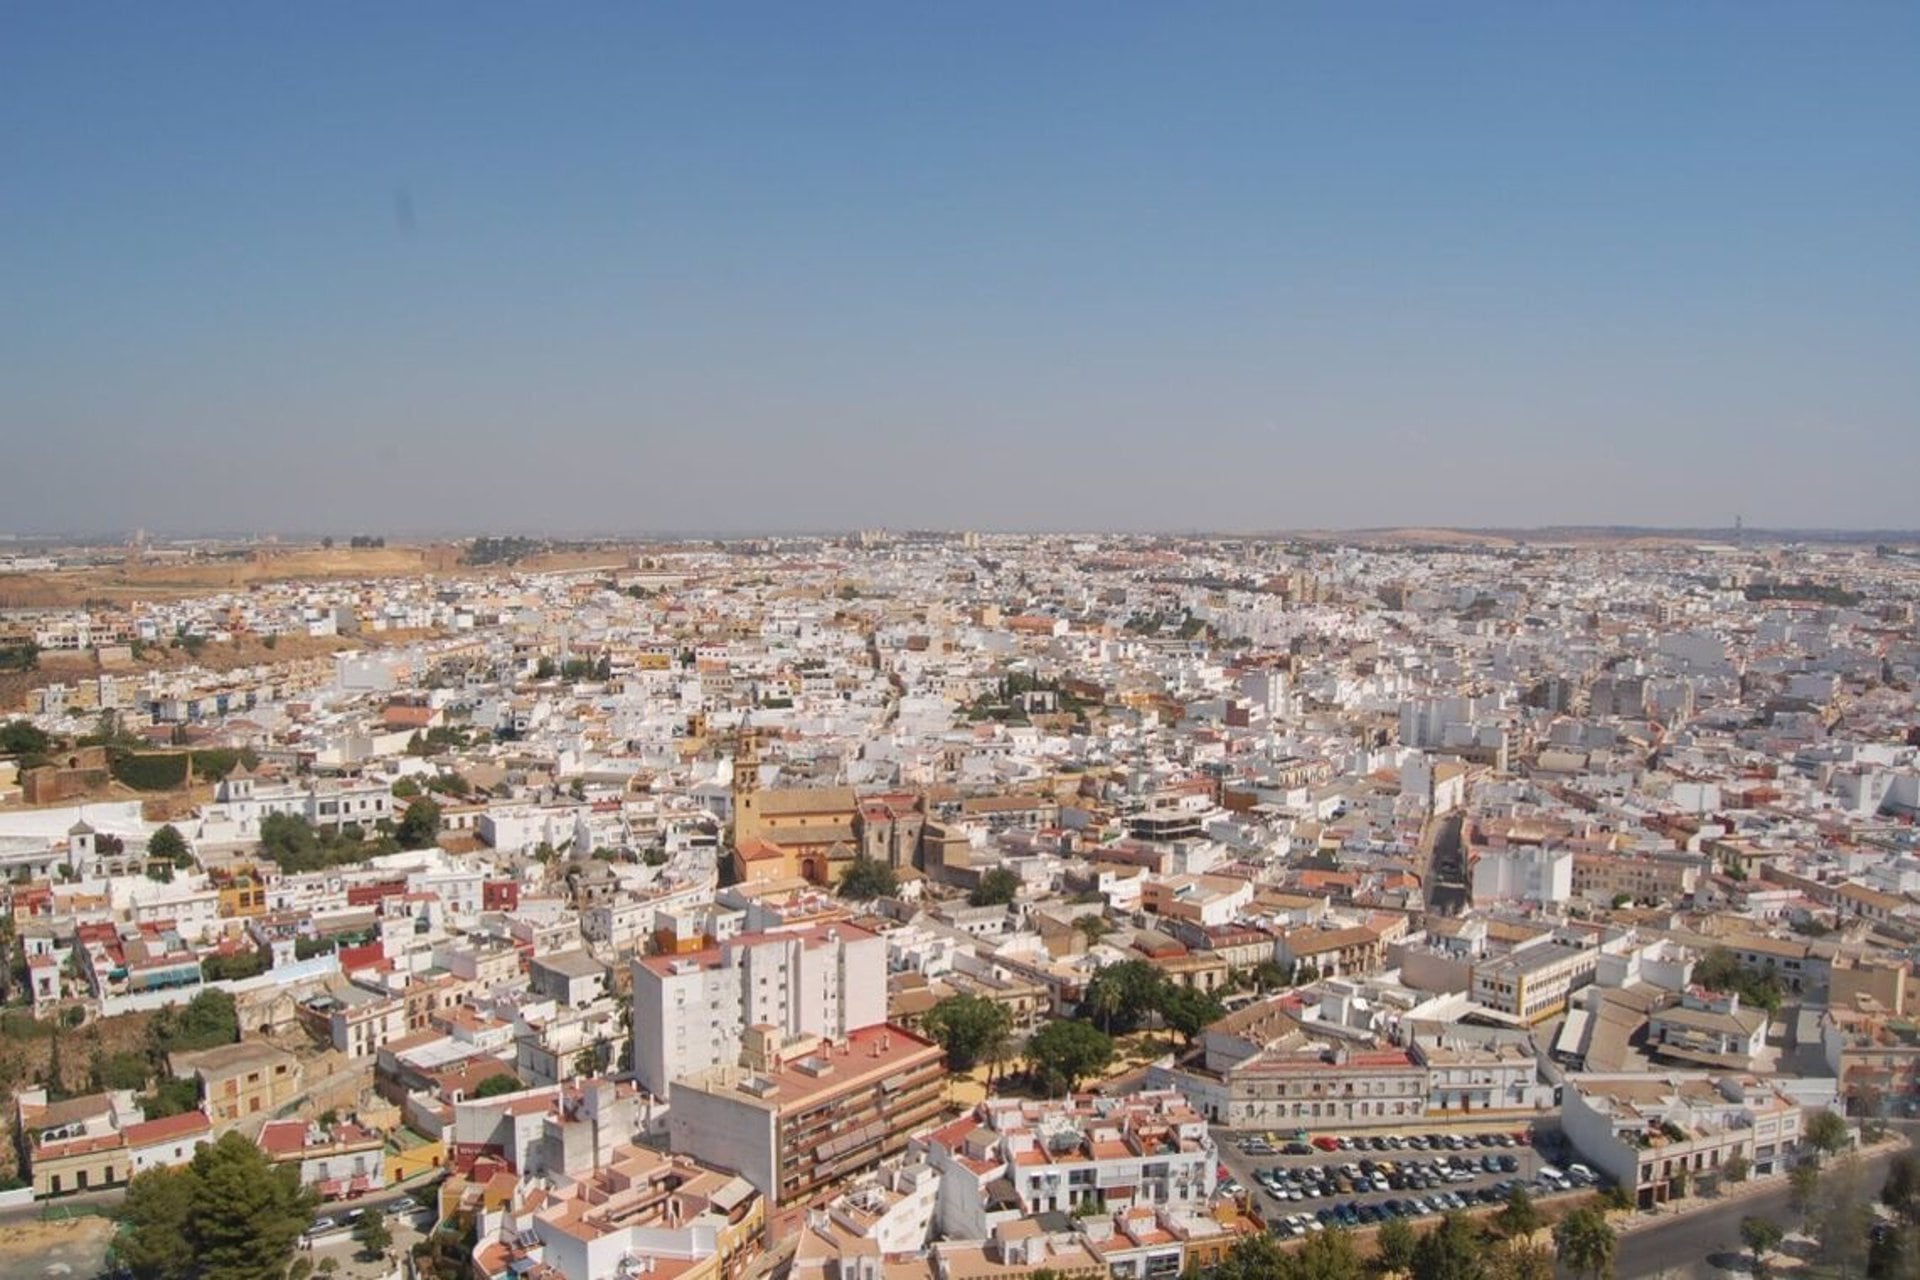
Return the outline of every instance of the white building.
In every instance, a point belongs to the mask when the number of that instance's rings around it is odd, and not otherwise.
[[[844,1041],[851,1031],[885,1022],[887,957],[884,939],[863,929],[843,924],[746,934],[695,953],[639,958],[632,967],[634,1066],[638,1083],[658,1096],[666,1096],[674,1079],[738,1062],[745,1028],[768,1025],[784,1037],[815,1035]]]
[[[1555,906],[1572,897],[1574,855],[1571,850],[1544,846],[1517,846],[1483,851],[1474,863],[1472,874],[1472,897],[1475,905],[1506,901],[1522,901]]]

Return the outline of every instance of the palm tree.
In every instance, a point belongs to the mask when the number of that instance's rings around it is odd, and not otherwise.
[[[1591,1276],[1598,1280],[1612,1275],[1616,1245],[1616,1237],[1602,1210],[1593,1206],[1584,1206],[1568,1215],[1555,1229],[1554,1238],[1560,1260],[1578,1275]]]
[[[1124,1011],[1123,994],[1117,982],[1089,982],[1086,992],[1086,1003],[1089,1011],[1095,1015],[1100,1023],[1102,1031],[1110,1035],[1114,1016]]]

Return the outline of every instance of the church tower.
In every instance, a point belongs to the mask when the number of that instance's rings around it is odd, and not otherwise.
[[[744,728],[739,735],[733,764],[732,801],[735,845],[759,837],[761,820],[759,809],[759,767],[758,734]]]

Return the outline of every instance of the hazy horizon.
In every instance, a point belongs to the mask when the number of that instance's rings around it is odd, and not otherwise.
[[[1414,527],[1490,530],[1589,527],[1897,532],[1919,524],[1910,481],[1920,457],[1920,9],[1902,4],[1377,8],[1332,5],[833,7],[430,9],[351,3],[309,10],[79,4],[0,8],[0,531],[371,533],[411,539],[486,531],[633,537],[868,528],[1253,534]]]

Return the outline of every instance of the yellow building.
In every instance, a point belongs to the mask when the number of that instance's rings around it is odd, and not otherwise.
[[[756,739],[751,734],[743,736],[735,762],[732,796],[736,872],[743,881],[798,875],[819,886],[836,886],[859,848],[859,803],[854,789],[843,787],[762,790],[759,785],[759,759]]]
[[[296,1056],[257,1040],[189,1052],[178,1052],[169,1056],[169,1064],[176,1078],[198,1080],[205,1110],[215,1125],[228,1125],[253,1116],[270,1116],[302,1094],[302,1067]]]

